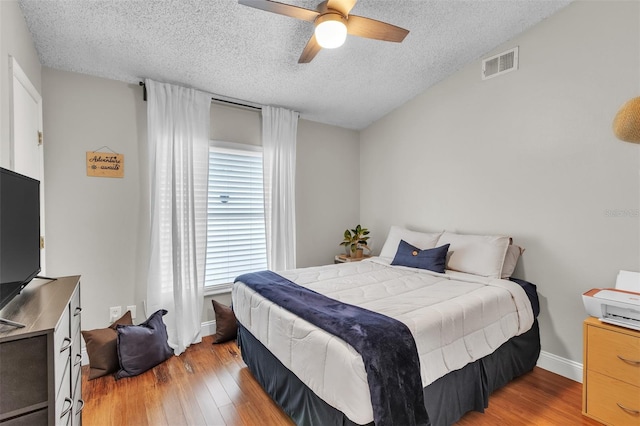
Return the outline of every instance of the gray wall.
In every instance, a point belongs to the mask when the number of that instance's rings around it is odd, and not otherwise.
[[[447,230],[485,234],[507,234],[526,249],[515,275],[537,283],[542,305],[540,320],[543,350],[581,363],[582,355],[582,320],[586,317],[580,295],[589,288],[612,286],[619,269],[640,271],[640,178],[640,146],[616,140],[610,127],[615,113],[625,101],[640,94],[640,2],[577,2],[485,56],[520,46],[520,70],[482,82],[479,59],[361,132],[361,220],[377,235],[385,235],[390,225],[395,224],[428,230]]]
[[[15,58],[36,89],[41,93],[41,66],[32,39],[21,11],[16,1],[0,1],[0,167],[10,168],[10,144],[9,89],[12,79],[9,73],[9,54]]]
[[[42,71],[44,107],[44,126],[47,137],[45,153],[45,177],[47,185],[48,274],[55,275],[82,274],[83,328],[89,329],[107,325],[109,306],[137,305],[139,314],[138,321],[142,320],[142,301],[145,297],[149,208],[147,191],[148,181],[146,134],[146,104],[142,99],[142,89],[136,85],[46,68]],[[358,177],[359,141],[358,132],[301,120],[298,127],[298,153],[297,157],[298,265],[303,266],[331,263],[344,229],[358,221],[359,214]],[[260,144],[261,123],[259,113],[236,108],[223,107],[213,104],[211,138],[240,143]],[[103,146],[125,155],[125,176],[121,179],[86,177],[84,153]],[[210,301],[206,298],[204,320],[214,319]],[[215,297],[228,304],[228,295]]]
[[[334,256],[345,251],[338,244],[342,241],[344,229],[356,227],[360,216],[359,177],[359,134],[351,130],[304,120],[300,120],[298,127],[298,135],[296,175],[297,267],[304,267],[333,263]]]
[[[148,222],[148,198],[142,188],[143,183],[148,184],[146,162],[146,132],[146,105],[143,101],[141,87],[110,80],[45,68],[42,73],[44,130],[47,136],[45,150],[46,214],[48,274],[52,276],[82,275],[83,329],[91,329],[105,326],[109,322],[108,307],[138,304],[138,321],[143,319],[141,301],[147,285],[141,286],[146,277]],[[86,176],[86,152],[104,147],[124,155],[124,178],[99,178]]]

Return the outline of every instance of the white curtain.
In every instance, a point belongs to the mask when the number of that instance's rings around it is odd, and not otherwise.
[[[192,89],[146,80],[150,183],[151,197],[151,220],[150,259],[147,288],[147,315],[161,308],[169,312],[164,318],[168,333],[169,343],[177,356],[191,344],[201,342],[201,321],[203,302],[206,243],[206,224],[209,136],[211,95]]]
[[[267,246],[267,257],[269,269],[276,271],[296,268],[295,180],[296,146],[296,139],[298,119],[298,113],[287,109],[266,106],[262,108],[262,120],[263,165],[265,193],[265,218]]]

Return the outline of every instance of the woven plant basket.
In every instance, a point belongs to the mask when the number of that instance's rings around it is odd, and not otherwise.
[[[636,143],[640,143],[640,97],[636,97],[625,103],[614,118],[613,127],[614,133],[618,139],[629,142]]]

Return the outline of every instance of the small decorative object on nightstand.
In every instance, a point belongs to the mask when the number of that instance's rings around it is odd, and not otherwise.
[[[640,425],[640,331],[603,323],[596,318],[590,317],[585,320],[583,324],[584,333],[583,338],[584,363],[583,370],[583,414],[608,425]]]
[[[349,257],[344,254],[340,255],[336,255],[334,259],[334,264],[342,263],[357,262],[372,257],[369,255],[364,255],[360,257]]]

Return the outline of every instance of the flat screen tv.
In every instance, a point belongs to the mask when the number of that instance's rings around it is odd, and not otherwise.
[[[40,257],[40,206],[39,181],[0,167],[0,309],[10,302],[41,270]]]

